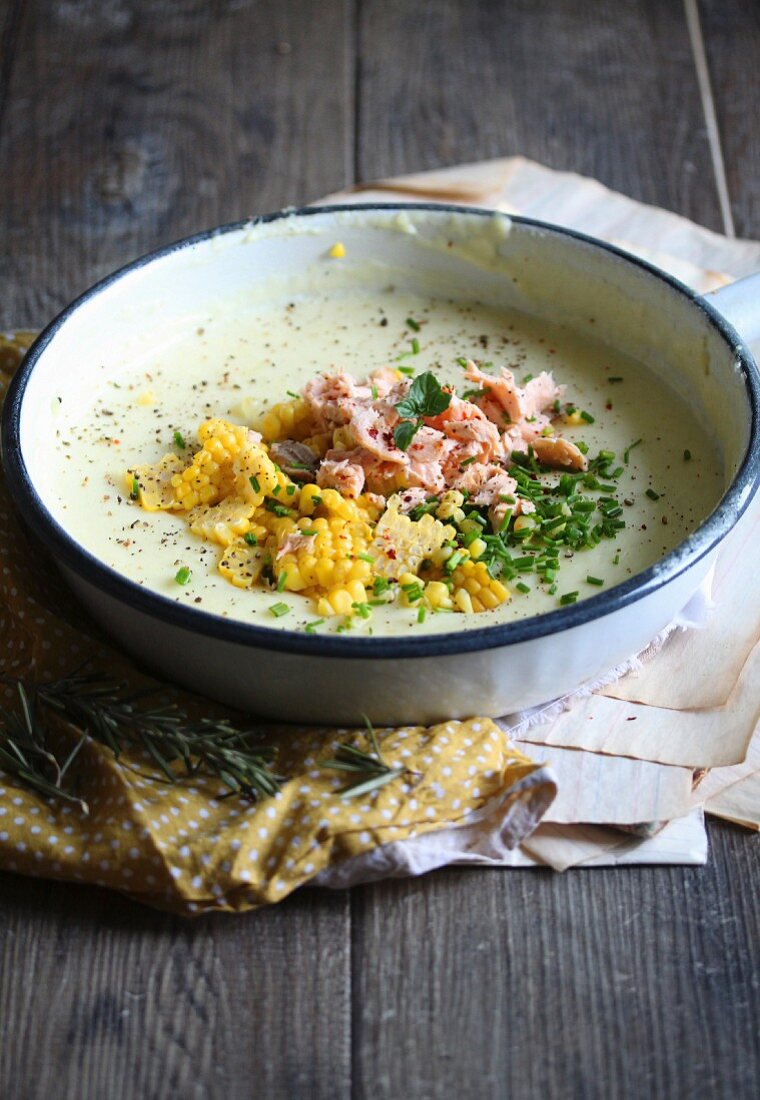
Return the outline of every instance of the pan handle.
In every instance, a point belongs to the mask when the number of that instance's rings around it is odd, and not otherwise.
[[[734,326],[742,338],[748,343],[760,340],[760,271],[706,295],[706,300],[720,312],[730,324]]]

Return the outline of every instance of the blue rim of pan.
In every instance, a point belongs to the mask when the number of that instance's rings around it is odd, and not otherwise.
[[[744,378],[751,412],[750,436],[747,451],[738,472],[715,510],[694,532],[652,566],[604,592],[574,604],[519,621],[456,632],[395,637],[349,637],[280,630],[229,620],[194,607],[185,606],[151,591],[119,574],[77,543],[54,518],[40,498],[29,475],[20,449],[20,419],[25,390],[36,364],[61,327],[79,307],[115,283],[153,261],[219,236],[283,219],[359,210],[367,212],[434,211],[489,218],[496,216],[493,210],[434,203],[362,203],[345,206],[325,206],[289,209],[209,229],[137,258],[89,288],[66,308],[39,335],[14,376],[5,401],[2,420],[2,460],[10,493],[25,522],[56,560],[111,597],[171,625],[239,645],[314,657],[375,659],[426,658],[504,647],[567,631],[617,611],[659,590],[716,547],[746,509],[760,482],[760,380],[752,354],[737,332],[705,299],[673,277],[627,252],[581,233],[529,218],[513,217],[511,222],[573,239],[615,255],[654,276],[695,304],[731,347]]]

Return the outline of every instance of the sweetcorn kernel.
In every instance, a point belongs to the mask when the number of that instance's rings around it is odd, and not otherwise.
[[[476,559],[481,557],[485,552],[487,548],[487,545],[484,540],[480,538],[475,538],[470,544],[468,548],[472,558]]]
[[[456,606],[459,611],[465,613],[472,613],[474,610],[471,597],[468,591],[462,588],[456,591],[453,598]]]

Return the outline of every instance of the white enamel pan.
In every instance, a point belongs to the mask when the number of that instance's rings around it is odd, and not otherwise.
[[[707,574],[722,542],[747,507],[760,479],[760,388],[757,369],[746,342],[760,337],[760,275],[703,298],[661,271],[607,244],[539,222],[444,206],[371,206],[286,212],[200,234],[135,261],[87,291],[50,324],[34,344],[14,380],[2,416],[2,456],[8,485],[22,517],[51,553],[75,593],[116,642],[154,672],[237,708],[281,720],[349,724],[367,715],[378,724],[424,723],[475,714],[496,716],[547,701],[596,678],[643,647],[682,609]],[[340,238],[349,257],[376,280],[386,269],[410,285],[448,296],[500,304],[568,323],[594,315],[598,338],[646,363],[691,404],[722,452],[726,477],[707,520],[652,567],[582,602],[525,620],[468,631],[410,637],[313,636],[230,621],[149,592],[98,561],[55,520],[45,496],[43,470],[52,459],[50,411],[56,394],[75,376],[78,388],[101,385],[112,348],[127,341],[137,324],[157,334],[225,298],[276,277],[282,286],[323,260],[326,248]]]

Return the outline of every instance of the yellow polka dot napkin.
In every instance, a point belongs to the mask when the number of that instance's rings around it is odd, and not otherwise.
[[[353,798],[342,797],[347,775],[321,766],[344,743],[370,750],[366,731],[271,728],[266,740],[277,745],[276,772],[287,778],[276,796],[253,803],[225,792],[220,779],[200,774],[168,784],[146,753],[124,753],[119,760],[102,744],[88,739],[72,764],[71,778],[87,807],[38,794],[7,770],[0,770],[0,870],[104,885],[151,905],[189,916],[212,910],[242,911],[277,901],[308,881],[332,887],[398,874],[418,874],[480,851],[496,858],[521,842],[535,827],[557,791],[552,774],[512,747],[501,730],[487,718],[444,723],[432,728],[413,727],[377,732],[385,761],[404,772],[375,791]],[[157,686],[105,640],[67,590],[53,562],[19,523],[0,479],[0,677],[1,723],[19,706],[13,678],[45,683],[69,674],[87,660],[91,668],[136,687]],[[0,398],[31,340],[31,333],[0,339]],[[218,716],[220,708],[177,691],[176,698],[183,705]],[[64,727],[56,731],[66,747],[75,747],[78,737]]]

